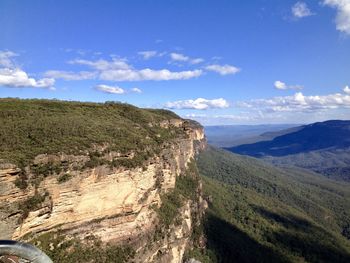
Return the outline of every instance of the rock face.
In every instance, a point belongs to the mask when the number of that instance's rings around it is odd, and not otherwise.
[[[83,239],[88,236],[93,235],[103,242],[132,243],[136,250],[136,261],[143,262],[181,262],[191,233],[192,225],[196,223],[192,216],[192,210],[200,211],[202,207],[200,193],[202,189],[198,189],[198,203],[188,200],[182,208],[179,214],[182,224],[170,227],[168,236],[152,248],[144,249],[147,234],[154,230],[157,222],[157,214],[154,208],[162,205],[160,196],[174,188],[177,176],[184,174],[190,161],[195,157],[196,152],[205,147],[206,143],[203,128],[186,121],[175,120],[161,125],[166,128],[171,125],[178,127],[183,127],[187,134],[186,138],[179,138],[167,143],[158,155],[148,160],[143,167],[128,169],[121,167],[113,168],[103,165],[80,171],[67,171],[74,176],[68,180],[61,182],[57,181],[57,175],[51,175],[44,178],[37,187],[30,186],[23,190],[17,187],[15,183],[19,176],[20,169],[12,165],[5,166],[0,169],[0,239],[25,239],[28,235],[33,236],[59,230],[67,234]],[[21,220],[20,204],[30,197],[38,196],[42,197],[40,206],[33,209]],[[83,160],[84,156],[68,157],[61,154],[61,159],[73,158]]]

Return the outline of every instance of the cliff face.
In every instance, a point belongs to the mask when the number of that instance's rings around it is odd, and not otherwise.
[[[104,165],[74,171],[71,164],[60,176],[54,174],[47,176],[35,186],[31,185],[25,189],[20,189],[18,182],[21,173],[19,168],[13,165],[3,165],[0,169],[0,239],[30,239],[48,232],[59,232],[82,240],[90,236],[96,237],[104,243],[111,242],[119,244],[131,244],[136,250],[135,260],[141,262],[181,262],[184,253],[189,241],[193,224],[197,224],[198,218],[202,212],[204,204],[201,198],[201,185],[197,186],[196,200],[185,200],[177,216],[178,224],[172,224],[168,227],[166,236],[158,240],[155,245],[146,247],[147,243],[157,227],[159,221],[157,210],[162,204],[161,196],[174,189],[177,177],[186,174],[186,170],[198,151],[204,148],[206,143],[203,128],[188,121],[178,119],[161,122],[161,126],[167,130],[170,126],[183,129],[186,135],[163,144],[159,154],[149,159],[140,167],[133,168],[115,167]],[[53,162],[58,166],[67,163],[82,163],[87,162],[88,156],[57,154],[37,156],[33,162],[42,165]],[[23,217],[23,208],[27,205],[29,211]],[[117,158],[119,154],[110,154],[109,159]]]

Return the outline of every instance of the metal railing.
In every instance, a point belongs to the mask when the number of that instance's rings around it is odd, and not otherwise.
[[[26,243],[14,241],[12,240],[0,240],[0,256],[9,255],[16,256],[20,258],[25,259],[33,263],[53,263],[51,259],[43,252],[34,246],[31,245]]]

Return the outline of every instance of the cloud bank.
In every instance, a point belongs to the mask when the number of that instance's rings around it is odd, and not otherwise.
[[[0,86],[3,86],[15,88],[22,88],[26,87],[37,88],[47,88],[54,89],[53,85],[54,85],[56,79],[50,78],[35,79],[31,77],[23,70],[15,65],[14,61],[12,59],[13,57],[18,56],[16,53],[9,51],[0,51]]]
[[[112,86],[101,84],[99,86],[98,84],[95,88],[100,91],[107,93],[114,94],[124,94],[125,92],[125,90],[117,86]]]
[[[147,60],[157,55],[157,51],[142,51],[138,52],[139,55],[143,57],[143,59]]]
[[[235,106],[242,108],[247,108],[251,110],[260,110],[268,112],[306,112],[322,110],[331,109],[350,108],[350,96],[347,89],[345,88],[343,93],[339,93],[324,95],[306,96],[299,92],[295,93],[293,96],[275,97],[268,99],[258,99],[242,102],[237,102]]]
[[[229,65],[222,65],[215,64],[207,66],[204,68],[209,71],[213,71],[219,73],[220,75],[224,75],[235,74],[239,72],[240,70],[239,68]]]
[[[171,71],[167,69],[154,70],[149,68],[141,69],[136,69],[127,63],[125,59],[120,59],[114,58],[110,61],[102,59],[94,60],[76,59],[68,62],[71,64],[83,65],[91,68],[93,71],[68,72],[64,71],[52,70],[46,72],[45,75],[57,78],[61,78],[67,80],[97,79],[111,81],[145,81],[150,80],[154,81],[175,80],[184,80],[198,77],[202,74],[202,70],[199,69],[183,71]]]
[[[172,61],[179,62],[189,62],[191,64],[198,64],[204,62],[204,59],[200,58],[191,58],[180,53],[170,53],[170,57]]]
[[[48,70],[50,71],[45,72],[45,76],[47,77],[61,79],[72,81],[73,80],[84,80],[93,79],[96,77],[97,73],[97,72],[82,71],[78,72],[64,71],[52,70]]]
[[[179,101],[169,102],[165,104],[165,107],[171,109],[193,109],[198,110],[217,109],[228,108],[229,104],[224,98],[212,99],[213,100],[201,98],[196,98],[198,99],[190,100],[183,100]]]
[[[95,89],[102,92],[110,94],[118,94],[135,93],[142,93],[142,90],[138,88],[131,88],[130,90],[126,90],[118,86],[114,86],[102,84],[98,84],[100,85],[95,86]]]

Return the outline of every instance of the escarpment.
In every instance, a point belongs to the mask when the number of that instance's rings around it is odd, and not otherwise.
[[[14,147],[12,153],[8,146],[2,146],[2,153],[8,152],[9,159],[3,153],[0,168],[0,238],[23,240],[35,243],[53,257],[78,250],[73,241],[84,247],[85,243],[98,247],[99,252],[110,249],[110,246],[118,246],[119,251],[127,254],[136,262],[181,262],[186,249],[190,246],[193,227],[198,225],[205,206],[201,196],[201,186],[194,158],[197,152],[204,148],[206,144],[203,128],[197,123],[182,119],[167,111],[141,110],[128,105],[116,104],[93,105],[89,104],[40,101],[16,101],[4,101],[17,110],[2,112],[2,117],[28,115],[17,104],[42,115],[42,119],[35,124],[23,125],[20,136],[26,134],[27,138],[18,137],[20,147],[14,138],[6,137],[0,138]],[[96,119],[95,127],[88,127],[83,123],[58,123],[65,118],[76,120],[86,115],[97,118],[106,118],[104,124],[102,119]],[[36,136],[45,136],[45,131],[54,128],[60,135],[48,133],[51,138],[43,138],[45,143],[40,142]],[[63,118],[49,121],[51,115],[44,110],[53,111]],[[102,117],[106,114],[116,114],[118,123],[114,123],[116,116],[110,118]],[[92,128],[103,128],[102,135],[90,134],[100,132]],[[119,248],[128,246],[128,252]],[[28,145],[33,144],[32,153]],[[129,143],[121,142],[124,138]],[[66,259],[60,262],[70,262]],[[65,124],[69,127],[60,127]]]

